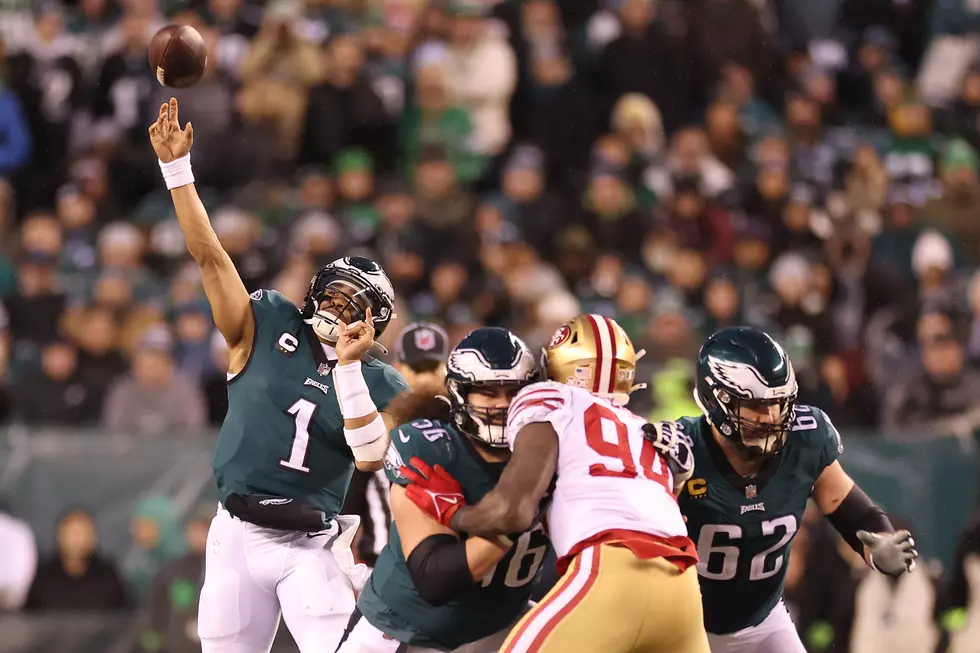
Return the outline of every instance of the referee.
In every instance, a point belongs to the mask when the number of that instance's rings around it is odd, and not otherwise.
[[[449,350],[447,333],[441,326],[427,322],[416,322],[405,327],[397,336],[394,348],[395,358],[393,365],[402,375],[412,389],[418,391],[443,392]],[[386,542],[391,517],[388,505],[389,484],[383,469],[373,473],[369,472],[355,471],[342,513],[360,515],[361,523],[354,553],[358,560],[372,567]]]

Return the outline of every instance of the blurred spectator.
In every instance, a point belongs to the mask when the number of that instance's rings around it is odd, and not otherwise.
[[[12,336],[18,341],[38,343],[55,339],[58,334],[58,319],[64,309],[66,301],[65,294],[58,288],[57,263],[62,244],[62,234],[59,224],[52,215],[38,213],[27,218],[21,228],[21,252],[18,269],[18,290],[4,299],[5,306],[9,316]]]
[[[820,382],[810,402],[831,415],[836,427],[846,429],[871,429],[877,424],[878,410],[876,398],[865,379],[855,379],[855,374],[849,369],[847,360],[839,354],[830,354],[821,361],[819,370]]]
[[[980,210],[980,177],[978,177],[978,159],[976,151],[965,142],[957,140],[949,143],[944,152],[940,164],[940,170],[945,189],[942,197],[928,201],[923,211],[931,221],[945,229],[950,235],[958,239],[967,260],[974,264],[980,262],[980,229],[975,218]]]
[[[290,160],[297,154],[307,103],[307,90],[323,79],[323,65],[315,46],[301,34],[298,6],[281,0],[265,11],[262,24],[240,69],[243,85],[241,102],[248,104],[261,104],[260,114],[274,119],[277,127],[278,152],[283,159]]]
[[[465,108],[472,116],[474,127],[474,150],[495,157],[505,150],[511,135],[509,104],[517,82],[516,60],[513,50],[500,33],[496,25],[486,16],[483,4],[474,0],[452,0],[450,4],[451,20],[450,47],[446,70],[448,91],[451,101]]]
[[[956,340],[950,320],[944,316],[934,316],[927,314],[919,321],[918,338],[920,350],[921,369],[902,382],[891,385],[886,393],[881,422],[888,428],[925,426],[932,421],[955,417],[963,414],[975,406],[975,399],[980,391],[980,373],[965,366],[963,346]]]
[[[375,154],[385,167],[390,166],[393,159],[394,136],[392,123],[382,99],[372,86],[364,68],[365,56],[363,39],[354,34],[338,34],[331,39],[324,55],[326,62],[326,80],[311,88],[302,131],[303,135],[299,158],[301,163],[313,163],[331,161],[346,147],[363,147]]]
[[[664,124],[669,132],[679,127],[691,112],[691,100],[692,78],[681,45],[655,22],[658,3],[651,0],[626,0],[619,5],[619,20],[623,34],[606,46],[597,65],[597,78],[602,96],[602,114],[609,115],[615,102],[626,93],[640,93],[651,99],[663,117]]]
[[[29,425],[56,425],[91,424],[97,421],[101,407],[98,402],[100,395],[86,384],[85,374],[79,367],[79,351],[68,342],[56,340],[44,344],[41,349],[41,364],[39,370],[23,379],[16,387],[16,410],[22,420]]]
[[[4,42],[0,37],[0,113],[5,117],[0,126],[0,178],[7,178],[30,162],[32,143],[30,130],[17,95],[5,86],[4,74],[5,47]]]
[[[167,562],[183,556],[186,552],[188,543],[179,523],[178,516],[171,501],[163,496],[151,495],[138,500],[130,526],[130,530],[135,546],[123,564],[133,595],[141,600],[147,598],[159,568]]]
[[[181,557],[175,557],[162,563],[154,578],[149,598],[149,625],[141,632],[140,642],[141,650],[147,653],[162,651],[169,653],[197,653],[200,649],[200,642],[197,636],[197,611],[211,519],[214,513],[213,505],[202,508],[187,524],[184,534],[189,551]]]
[[[202,427],[206,421],[205,408],[200,393],[191,380],[177,369],[173,358],[174,346],[173,338],[165,326],[153,326],[146,330],[136,345],[132,361],[132,372],[115,383],[109,391],[104,408],[103,419],[105,426],[112,430],[143,434],[161,434],[177,428],[192,429]]]
[[[57,553],[39,565],[24,608],[30,611],[102,611],[126,608],[126,592],[115,563],[98,551],[98,533],[91,514],[83,508],[68,508],[59,518],[57,526]]]
[[[0,508],[0,551],[4,552],[5,563],[0,569],[0,613],[18,611],[25,605],[37,568],[37,551],[34,535],[28,523],[13,516]]]

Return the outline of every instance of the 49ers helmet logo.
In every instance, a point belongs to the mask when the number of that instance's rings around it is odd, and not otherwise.
[[[571,335],[571,329],[566,325],[562,325],[555,333],[552,337],[549,343],[549,348],[554,348],[564,343]]]

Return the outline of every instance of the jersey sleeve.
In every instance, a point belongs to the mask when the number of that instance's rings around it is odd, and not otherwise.
[[[448,469],[453,459],[453,449],[449,430],[453,427],[443,422],[422,419],[398,426],[390,431],[390,443],[384,459],[385,474],[391,483],[404,486],[410,482],[399,470],[401,466],[408,465],[411,457],[418,457],[431,466],[438,464]]]
[[[366,379],[371,397],[378,411],[383,413],[390,402],[409,387],[402,375],[390,365],[378,363],[365,369],[370,372],[370,376]]]
[[[838,431],[827,414],[819,408],[813,407],[808,407],[812,412],[812,416],[816,423],[811,436],[813,445],[816,451],[817,459],[816,476],[843,454],[843,445],[841,437]],[[800,412],[797,416],[797,424],[800,425],[804,423],[805,412]]]
[[[250,294],[250,301],[255,319],[257,330],[275,320],[295,316],[298,312],[297,307],[278,291],[259,289]]]
[[[554,382],[542,382],[528,385],[520,391],[511,404],[508,412],[506,432],[509,448],[513,450],[516,439],[523,428],[534,423],[547,422],[553,426],[560,440],[563,434],[568,431],[572,421],[571,398],[566,387]]]

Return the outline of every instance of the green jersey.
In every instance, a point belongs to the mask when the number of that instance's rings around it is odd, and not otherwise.
[[[244,369],[228,382],[228,412],[221,428],[212,463],[220,501],[225,502],[229,494],[265,494],[305,501],[324,511],[329,519],[340,512],[354,468],[353,456],[343,434],[344,423],[333,386],[332,362],[310,327],[304,323],[297,308],[277,291],[260,290],[250,295],[255,321],[255,333],[251,353]],[[408,385],[391,366],[373,360],[362,364],[363,375],[379,412]]]
[[[835,461],[842,452],[840,436],[828,417],[818,408],[796,405],[796,420],[781,452],[752,479],[743,479],[732,468],[712,435],[710,426],[704,418],[683,418],[678,422],[684,433],[693,438],[695,470],[679,497],[680,508],[686,517],[690,537],[696,544],[700,560],[698,568],[706,630],[714,634],[727,634],[760,624],[780,601],[792,541],[799,527],[812,487],[824,469]]]
[[[517,621],[526,610],[543,562],[551,551],[550,542],[539,527],[522,534],[508,553],[467,594],[440,606],[433,606],[422,599],[414,585],[403,554],[397,524],[394,520],[390,525],[389,541],[379,556],[371,576],[358,601],[358,609],[370,623],[395,640],[417,646],[450,650],[503,630]],[[488,463],[476,450],[473,443],[451,424],[439,421],[419,420],[391,431],[391,444],[384,464],[391,483],[407,486],[408,480],[397,470],[412,457],[417,456],[430,465],[441,464],[461,485],[467,503],[474,504],[495,486],[506,463]]]

